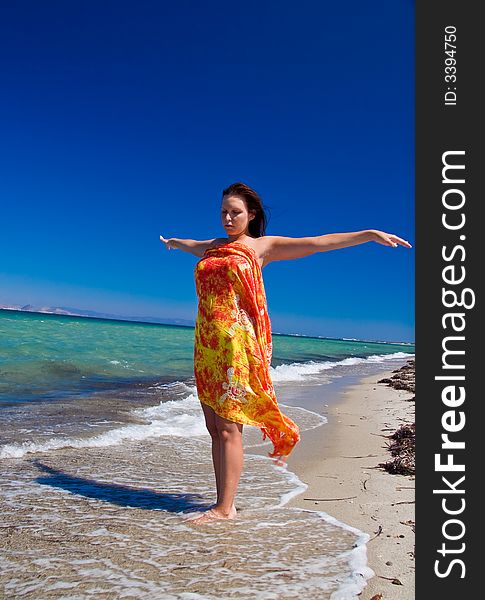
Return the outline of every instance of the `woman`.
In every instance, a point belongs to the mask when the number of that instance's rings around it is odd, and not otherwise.
[[[159,237],[168,249],[180,249],[201,257],[194,270],[199,303],[195,330],[194,369],[198,394],[212,441],[212,455],[217,491],[217,503],[201,516],[190,521],[196,525],[219,519],[235,519],[237,514],[234,501],[243,465],[242,424],[256,425],[273,442],[274,450],[269,456],[282,465],[300,438],[298,426],[279,410],[270,375],[272,345],[271,330],[261,269],[272,261],[296,259],[312,254],[356,245],[371,241],[393,247],[400,245],[410,248],[410,243],[394,235],[374,230],[296,238],[265,235],[266,218],[261,199],[255,191],[243,183],[236,183],[223,190],[221,212],[222,223],[228,237],[201,241]]]

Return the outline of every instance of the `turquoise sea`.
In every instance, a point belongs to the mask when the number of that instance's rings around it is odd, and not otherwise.
[[[115,391],[132,387],[157,385],[179,382],[193,382],[193,351],[194,329],[190,327],[45,314],[0,309],[0,408],[15,403],[49,401],[70,397],[75,398],[104,390]],[[293,379],[297,382],[305,373],[318,372],[343,364],[351,365],[365,359],[376,361],[414,353],[414,346],[408,345],[340,340],[273,334],[272,378],[274,382]]]
[[[287,501],[306,487],[295,474],[250,448],[273,448],[257,428],[244,427],[245,464],[237,497],[238,518],[227,537],[216,530],[195,532],[183,522],[182,515],[206,509],[215,500],[210,447],[193,375],[193,328],[188,327],[0,310],[0,507],[7,535],[0,540],[0,582],[9,597],[62,598],[113,597],[214,600],[218,598],[316,598],[338,600],[357,597],[369,575],[365,555],[366,535],[322,513],[285,508]],[[325,407],[333,399],[340,384],[402,366],[415,353],[412,345],[274,335],[271,374],[281,409],[305,431],[319,427],[325,435]],[[253,540],[253,531],[263,532]],[[285,536],[275,535],[284,528]]]

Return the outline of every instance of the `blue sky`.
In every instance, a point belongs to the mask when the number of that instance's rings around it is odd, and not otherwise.
[[[197,257],[180,251],[167,251],[158,236],[204,239],[226,235],[219,220],[222,189],[239,180],[258,190],[269,213],[267,234],[297,237],[374,228],[394,233],[414,243],[414,2],[407,1],[346,2],[302,1],[215,2],[179,1],[50,1],[3,3],[0,12],[0,58],[3,83],[0,99],[0,169],[1,225],[0,304],[67,306],[126,315],[195,319],[197,304],[193,272]],[[414,341],[414,250],[369,244],[269,264],[263,271],[273,331],[394,341]]]

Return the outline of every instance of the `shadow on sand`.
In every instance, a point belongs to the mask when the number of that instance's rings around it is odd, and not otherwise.
[[[48,466],[38,461],[29,461],[36,467],[50,476],[37,477],[34,481],[40,484],[64,489],[72,493],[122,506],[152,510],[160,510],[177,513],[203,511],[207,510],[212,504],[208,505],[201,494],[179,493],[168,493],[158,492],[148,489],[138,488],[110,483],[104,483],[91,479],[86,479],[68,474]]]

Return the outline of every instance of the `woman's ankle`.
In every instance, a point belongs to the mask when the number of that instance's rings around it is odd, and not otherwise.
[[[237,513],[237,511],[234,505],[234,504],[230,507],[229,508],[225,506],[218,504],[216,504],[213,508],[212,510],[214,510],[225,517],[228,517],[232,516]]]

